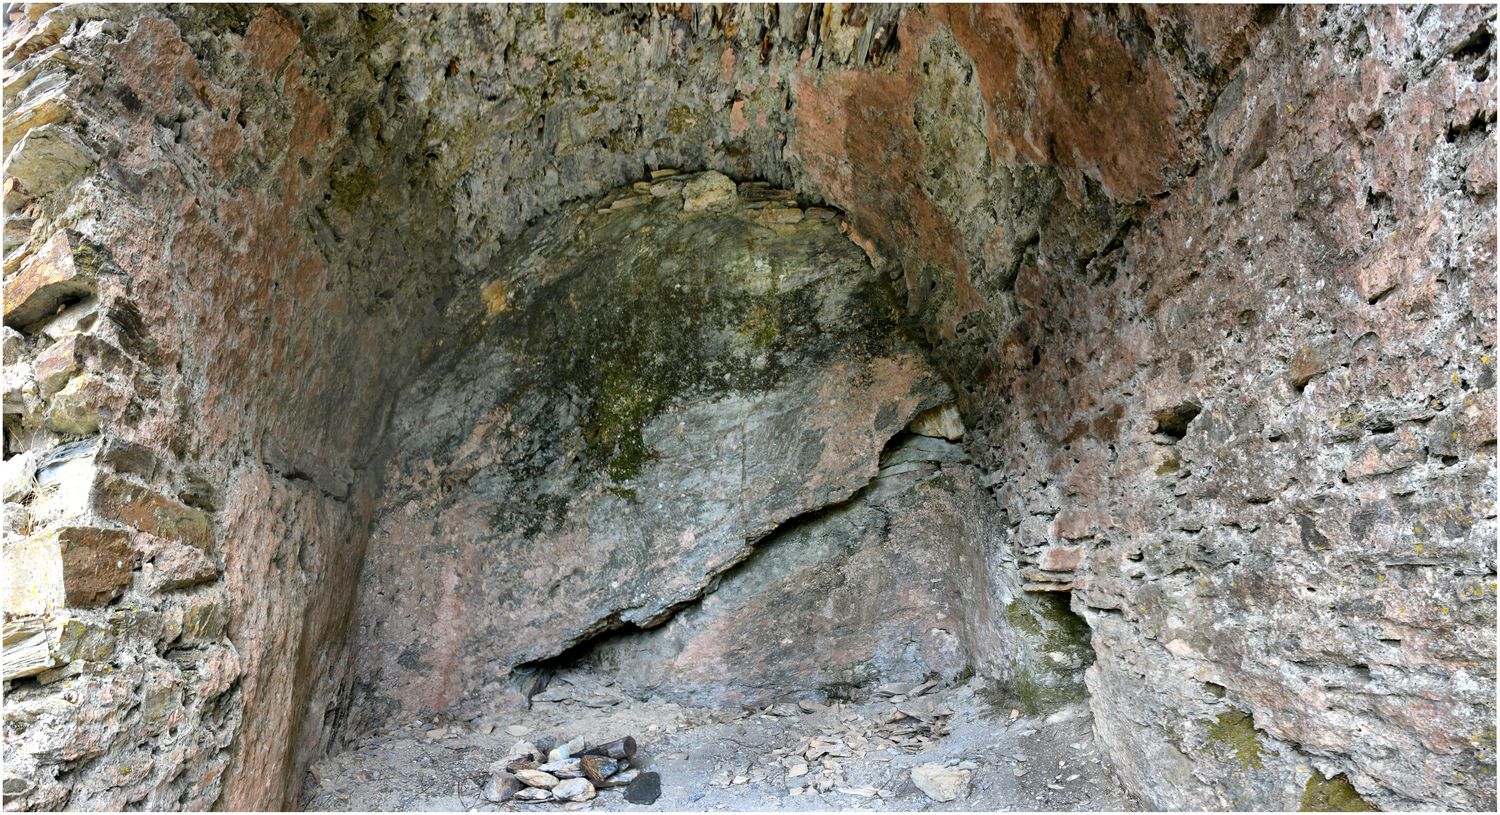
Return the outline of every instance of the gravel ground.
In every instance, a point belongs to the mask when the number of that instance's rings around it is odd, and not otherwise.
[[[314,766],[304,796],[308,810],[459,811],[512,811],[516,810],[795,811],[1126,810],[1139,808],[1103,763],[1094,745],[1088,706],[1079,703],[1042,718],[1016,715],[987,703],[982,679],[913,698],[880,696],[863,703],[835,703],[830,706],[783,704],[756,711],[693,708],[666,702],[633,700],[583,677],[561,678],[527,710],[516,710],[461,724],[414,723],[396,732],[368,736]],[[514,742],[583,738],[593,744],[625,735],[635,736],[649,764],[662,777],[662,795],[653,806],[627,804],[618,790],[605,790],[588,803],[490,804],[479,797],[488,765],[504,755]],[[968,794],[947,803],[934,802],[911,782],[910,768],[929,761],[972,770]],[[900,714],[912,710],[942,726],[929,743],[893,747],[877,737],[894,727],[923,730],[929,723]],[[849,755],[807,761],[802,750],[813,739]],[[794,777],[799,763],[810,765],[807,774]]]

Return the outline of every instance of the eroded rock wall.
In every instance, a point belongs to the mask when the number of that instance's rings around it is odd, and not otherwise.
[[[1316,779],[1344,776],[1369,800],[1386,808],[1486,808],[1493,803],[1494,642],[1495,340],[1493,21],[1477,8],[1296,10],[1272,28],[1208,113],[1204,159],[1195,174],[1142,216],[1117,249],[1074,271],[1046,264],[1021,269],[1015,287],[1022,323],[1000,349],[1001,375],[985,401],[997,436],[985,455],[1006,473],[997,490],[1023,561],[1035,556],[1037,579],[1066,581],[1093,629],[1098,660],[1089,677],[1100,737],[1144,799],[1165,808],[1297,808]]]
[[[717,7],[667,8],[15,6],[6,35],[6,326],[6,456],[27,509],[5,544],[60,529],[65,517],[31,513],[43,458],[68,441],[138,444],[149,456],[111,460],[75,480],[90,537],[52,543],[48,576],[84,566],[85,590],[49,582],[47,609],[7,616],[7,645],[128,608],[145,609],[147,628],[119,632],[115,656],[46,685],[24,677],[7,688],[6,767],[27,767],[6,806],[219,805],[273,808],[294,803],[302,766],[331,742],[349,700],[349,605],[382,485],[377,455],[395,397],[427,360],[448,298],[483,298],[476,284],[528,222],[667,165],[763,179],[840,210],[877,272],[887,274],[961,401],[968,449],[1004,513],[1004,543],[1031,589],[1066,594],[1094,628],[1092,686],[1098,732],[1131,789],[1155,806],[1279,807],[1339,776],[1382,807],[1493,806],[1494,410],[1494,18],[1489,8]],[[240,677],[198,692],[166,667],[162,679],[207,726],[208,741],[127,721],[122,731],[82,737],[93,718],[57,718],[88,755],[58,756],[9,725],[11,704],[50,706],[115,674],[130,690],[91,698],[136,708],[146,668],[179,658],[194,671]],[[182,648],[155,627],[204,597],[229,636]],[[212,539],[191,547],[155,519],[201,512]],[[127,765],[143,734],[155,764],[127,782],[104,782],[98,768]],[[108,514],[109,478],[133,509]]]
[[[952,400],[951,393],[913,344],[901,337],[898,306],[889,286],[840,232],[832,211],[798,208],[792,194],[710,173],[665,178],[620,190],[604,205],[576,204],[528,229],[475,288],[484,296],[453,301],[440,356],[401,398],[392,427],[388,488],[361,581],[355,728],[404,722],[416,714],[478,715],[502,698],[511,667],[556,656],[589,637],[622,626],[653,626],[701,595],[713,580],[746,557],[756,541],[791,519],[843,501],[875,477],[880,451],[919,412]]]
[[[295,38],[277,15],[246,16],[230,25],[205,17],[188,34],[154,10],[104,6],[31,7],[12,15],[6,39],[6,298],[7,370],[40,386],[13,411],[7,385],[6,465],[29,459],[39,488],[21,491],[6,517],[43,536],[62,524],[101,531],[70,543],[61,570],[8,569],[10,584],[50,597],[34,609],[7,604],[7,662],[13,624],[62,629],[64,645],[43,657],[48,673],[16,681],[6,667],[6,808],[208,808],[222,801],[229,771],[232,805],[278,805],[297,743],[289,722],[303,717],[306,684],[289,676],[319,676],[331,665],[297,666],[309,651],[338,650],[342,632],[322,625],[314,586],[338,576],[329,559],[357,557],[342,536],[361,524],[349,511],[353,440],[370,429],[358,412],[343,426],[317,420],[332,399],[357,402],[349,369],[309,370],[306,358],[348,347],[364,326],[322,278],[327,268],[303,221],[329,145],[330,112],[288,61]],[[110,568],[115,592],[88,603],[54,589]],[[49,463],[60,464],[57,491],[71,498],[54,513],[43,481]],[[97,635],[84,653],[66,647],[66,634],[78,626]],[[303,536],[264,534],[288,517]],[[73,440],[95,453],[63,454]],[[98,544],[109,538],[124,541],[119,553]],[[7,560],[21,551],[8,535]],[[318,519],[305,529],[296,515]],[[318,555],[298,560],[301,546]]]
[[[960,444],[940,438],[903,433],[889,443],[876,476],[849,500],[800,518],[758,542],[753,553],[726,573],[701,599],[658,627],[611,636],[577,657],[574,667],[611,678],[625,692],[700,704],[761,705],[792,698],[854,698],[883,682],[949,681],[1009,657],[995,651],[992,575],[989,570],[994,508]]]

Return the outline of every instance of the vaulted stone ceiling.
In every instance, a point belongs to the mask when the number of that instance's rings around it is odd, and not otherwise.
[[[973,497],[985,499],[992,575],[1065,597],[1090,626],[1095,662],[1086,675],[1098,735],[1127,785],[1153,807],[1288,808],[1318,771],[1384,808],[1493,808],[1495,203],[1493,10],[1485,7],[700,7],[160,6],[10,5],[5,44],[5,415],[7,572],[24,576],[6,602],[6,800],[19,807],[271,808],[295,804],[303,767],[338,743],[354,714],[361,572],[368,599],[392,546],[392,508],[453,473],[401,472],[423,429],[412,417],[469,386],[443,377],[486,360],[444,348],[499,297],[522,327],[531,301],[489,287],[525,266],[516,238],[566,217],[648,219],[651,209],[595,213],[656,169],[709,170],[792,194],[849,277],[885,282],[922,369],[880,378],[890,416],[824,413],[832,430],[875,427],[821,497],[795,495],[770,525],[848,492],[878,470],[880,447],[945,385],[960,408]],[[628,413],[600,475],[620,490],[647,470],[607,470],[650,417]],[[451,586],[466,566],[456,553],[425,576]],[[445,705],[462,697],[442,691],[400,702]]]

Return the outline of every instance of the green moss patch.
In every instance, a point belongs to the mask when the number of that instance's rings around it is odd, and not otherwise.
[[[1330,778],[1325,777],[1319,772],[1314,770],[1305,787],[1299,810],[1306,812],[1338,812],[1379,811],[1378,807],[1371,804],[1360,795],[1343,773]]]
[[[1223,745],[1231,750],[1243,769],[1262,768],[1264,763],[1262,758],[1264,751],[1250,714],[1240,710],[1232,708],[1219,716],[1215,722],[1209,725],[1207,737],[1210,744]]]
[[[1069,594],[1049,593],[1036,596],[1028,595],[1014,600],[1005,607],[1004,616],[1009,625],[1023,636],[1023,652],[1015,662],[1015,670],[1007,685],[1009,696],[1002,701],[998,697],[990,702],[999,709],[1011,704],[1030,714],[1049,712],[1081,698],[1087,693],[1082,681],[1082,669],[1093,662],[1090,630],[1085,622],[1068,607]],[[1054,654],[1063,656],[1059,662]]]
[[[335,207],[344,212],[352,212],[359,208],[363,201],[377,192],[378,181],[373,171],[365,165],[341,168],[335,172],[331,181],[332,201]]]
[[[899,337],[894,295],[888,285],[808,273],[842,263],[854,267],[861,261],[856,248],[833,229],[810,227],[779,235],[733,211],[684,217],[678,211],[680,203],[669,198],[627,211],[591,217],[580,224],[568,249],[550,259],[542,286],[529,290],[522,279],[509,284],[507,310],[488,327],[461,341],[462,346],[484,341],[483,332],[496,331],[533,371],[533,385],[564,396],[576,407],[584,448],[580,461],[585,471],[605,470],[616,484],[636,479],[654,459],[643,430],[670,406],[730,392],[755,393],[774,388],[790,368],[810,369],[853,350],[886,354]],[[829,310],[825,300],[834,296],[840,308]],[[836,324],[825,324],[830,313],[840,315]]]

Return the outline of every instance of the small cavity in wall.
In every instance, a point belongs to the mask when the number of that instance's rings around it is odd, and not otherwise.
[[[1008,627],[1020,635],[1015,639],[1016,649],[1006,657],[1010,667],[1002,673],[1003,680],[998,686],[997,703],[1011,702],[1025,713],[1046,713],[1088,697],[1082,674],[1094,661],[1090,630],[1086,621],[1070,607],[1071,593],[1052,591],[1023,593],[1004,606],[1004,620]]]

